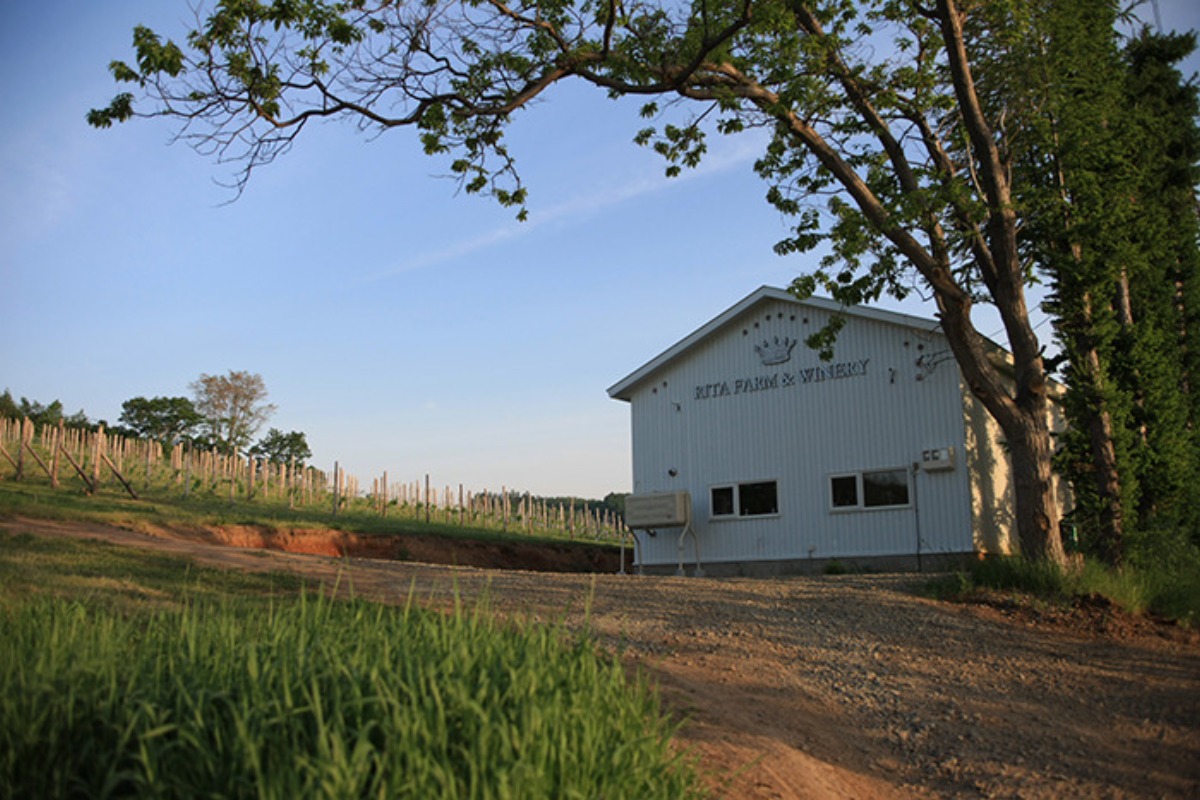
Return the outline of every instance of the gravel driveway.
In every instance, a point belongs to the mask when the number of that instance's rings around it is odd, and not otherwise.
[[[288,570],[386,601],[400,602],[410,594],[436,605],[486,592],[493,607],[505,613],[577,625],[586,617],[599,638],[657,681],[666,704],[683,722],[678,741],[696,753],[718,796],[735,798],[890,797],[1150,798],[1200,796],[1200,647],[1196,642],[1145,634],[1117,636],[1055,631],[989,609],[936,603],[912,594],[913,576],[848,576],[759,580],[552,574],[460,568],[244,550],[180,538],[161,538],[98,525],[24,520],[0,522],[0,530],[89,537],[185,555],[203,563],[254,570]]]

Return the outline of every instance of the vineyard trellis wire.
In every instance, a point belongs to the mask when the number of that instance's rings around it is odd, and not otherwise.
[[[583,500],[552,501],[502,486],[500,491],[466,489],[463,484],[434,486],[428,474],[413,481],[391,482],[386,471],[371,481],[369,492],[336,461],[331,472],[291,461],[279,463],[238,454],[223,454],[214,449],[191,448],[181,442],[169,447],[155,440],[129,437],[106,432],[103,425],[94,430],[58,425],[37,425],[31,420],[0,417],[0,480],[47,480],[52,488],[64,490],[81,487],[89,495],[114,482],[134,500],[149,495],[227,499],[232,504],[286,504],[288,508],[327,509],[331,518],[353,509],[390,517],[542,537],[617,542],[630,536],[619,514]]]

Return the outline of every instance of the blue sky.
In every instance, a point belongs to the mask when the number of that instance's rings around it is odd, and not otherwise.
[[[531,193],[529,223],[484,199],[457,195],[443,161],[426,157],[408,130],[372,139],[341,123],[309,129],[291,154],[255,174],[246,192],[231,204],[230,170],[170,140],[172,129],[165,121],[136,121],[102,132],[86,127],[84,112],[107,102],[117,89],[105,69],[113,58],[129,58],[132,26],[140,23],[179,37],[188,18],[187,3],[174,0],[5,0],[0,6],[0,357],[0,390],[115,422],[128,398],[184,395],[199,374],[244,370],[261,374],[278,409],[268,426],[306,432],[317,466],[331,468],[335,460],[366,484],[385,469],[391,479],[497,490],[503,485],[546,495],[600,496],[630,487],[628,407],[606,396],[606,388],[762,284],[783,286],[811,265],[810,257],[779,258],[770,249],[787,229],[763,198],[765,187],[749,169],[759,147],[751,136],[716,141],[703,168],[668,182],[657,157],[630,142],[639,126],[635,103],[614,103],[595,91],[566,89],[518,120],[511,132],[512,145]],[[1160,2],[1166,28],[1200,28],[1200,14],[1187,2]],[[919,305],[885,307],[931,316]]]

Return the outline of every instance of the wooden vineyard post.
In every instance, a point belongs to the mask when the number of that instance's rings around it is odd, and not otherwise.
[[[381,517],[386,519],[388,511],[389,497],[388,473],[385,469],[382,476],[382,485],[381,498],[382,502],[381,509]]]
[[[3,441],[0,439],[0,455],[3,455],[15,469],[17,465],[17,463],[5,447]],[[4,476],[0,475],[0,480],[2,480]]]
[[[463,484],[459,482],[458,489],[458,521],[460,526],[465,525],[464,489]]]
[[[105,437],[104,430],[104,426],[100,425],[94,435],[93,445],[92,466],[92,478],[91,483],[94,491],[98,490],[99,483],[101,458],[104,453],[104,443]]]
[[[24,452],[27,446],[27,442],[31,437],[32,421],[27,417],[23,417],[21,422],[20,435],[18,447],[18,460],[17,475],[16,479],[19,481],[24,478],[25,458]]]
[[[333,489],[332,512],[335,518],[338,512],[339,494],[340,468],[339,463],[335,460],[333,482]]]
[[[186,498],[189,496],[191,485],[191,470],[193,458],[193,451],[190,446],[182,455],[183,461],[183,497]]]
[[[430,477],[427,472],[425,475],[425,521],[428,525],[430,521],[430,515],[431,511],[430,506]]]
[[[54,489],[59,488],[59,448],[62,444],[62,432],[66,423],[64,420],[60,419],[58,425],[54,426],[54,434],[50,441],[50,488]]]
[[[88,494],[94,494],[95,488],[82,466],[75,461],[66,447],[60,442],[59,446],[62,453],[66,458],[69,464],[74,468],[81,479],[84,483]]]
[[[138,495],[113,462],[106,453],[101,453],[102,458],[106,464],[133,499],[139,499]]]
[[[46,465],[33,447],[32,443],[34,428],[35,427],[31,421],[27,420],[28,424],[28,431],[23,431],[23,447],[28,449],[29,453],[44,471],[52,478],[52,474],[50,470]]]
[[[0,416],[0,454],[15,468],[15,462],[5,446],[5,442],[9,436],[9,422],[7,418]],[[3,476],[0,472],[0,480],[3,480]]]
[[[151,487],[151,481],[152,457],[153,447],[151,441],[144,441],[143,445],[145,452],[145,481],[144,490],[149,491]]]
[[[5,442],[8,437],[8,419],[0,415],[0,454],[11,463],[14,461],[5,446]],[[2,471],[0,471],[0,480],[4,480]]]
[[[20,423],[17,447],[16,472],[14,479],[19,482],[24,478],[24,452],[25,446],[26,427],[29,422],[28,417],[23,417]]]

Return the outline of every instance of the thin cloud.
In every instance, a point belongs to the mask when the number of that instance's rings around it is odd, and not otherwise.
[[[69,215],[75,204],[75,196],[64,165],[64,152],[71,152],[66,148],[55,148],[30,136],[23,136],[20,142],[11,142],[0,149],[0,161],[7,175],[7,188],[2,206],[4,213],[3,229],[10,244],[18,240],[40,237],[57,228]]]
[[[565,220],[571,225],[579,225],[602,211],[639,198],[670,190],[688,183],[724,173],[747,164],[761,152],[761,143],[752,136],[739,136],[735,144],[708,155],[697,168],[683,171],[677,178],[667,179],[658,170],[599,192],[580,193],[552,206],[533,211],[526,222],[511,222],[474,238],[457,242],[450,246],[419,253],[399,263],[364,277],[362,283],[371,283],[457,259],[527,235],[545,226]]]

